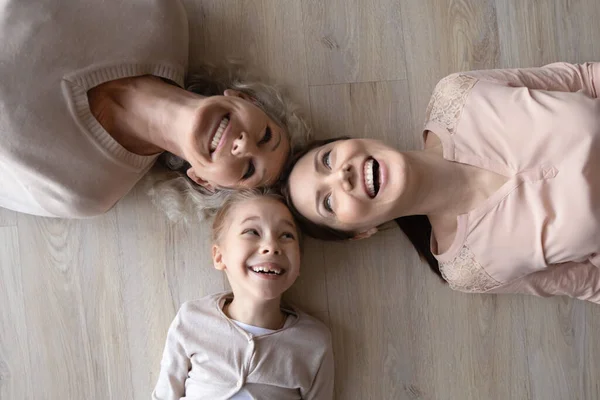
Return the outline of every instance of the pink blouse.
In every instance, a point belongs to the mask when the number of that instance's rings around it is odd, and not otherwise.
[[[453,289],[467,292],[506,293],[527,293],[541,296],[566,295],[600,304],[600,102],[597,98],[597,88],[600,71],[600,63],[577,65],[555,63],[541,68],[481,71],[453,74],[440,81],[435,89],[428,108],[424,133],[433,132],[441,139],[444,159],[482,168],[509,177],[508,181],[481,205],[457,218],[457,232],[451,247],[443,253],[436,255],[437,241],[432,235],[432,251],[440,263],[440,270]]]

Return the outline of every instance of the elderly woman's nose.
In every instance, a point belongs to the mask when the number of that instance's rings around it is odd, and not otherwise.
[[[247,150],[248,144],[248,136],[246,132],[242,131],[238,137],[234,140],[231,151],[233,155],[237,156],[244,155],[244,154]]]

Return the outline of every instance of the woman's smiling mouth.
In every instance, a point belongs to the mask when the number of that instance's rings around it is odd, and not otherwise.
[[[210,142],[209,151],[211,155],[218,149],[223,145],[224,140],[223,140],[225,136],[224,133],[229,124],[230,120],[229,118],[229,114],[221,119],[220,123],[215,132]]]
[[[381,182],[380,166],[377,160],[372,157],[368,157],[365,161],[363,165],[363,182],[365,190],[367,194],[371,199],[376,197],[379,191]]]

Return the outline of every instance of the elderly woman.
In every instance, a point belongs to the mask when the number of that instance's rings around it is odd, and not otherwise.
[[[456,290],[481,293],[526,293],[543,296],[566,295],[600,304],[600,102],[598,98],[600,63],[578,65],[558,63],[541,68],[468,72],[451,75],[438,84],[430,101],[424,132],[424,150],[401,152],[375,140],[356,139],[317,144],[301,155],[290,174],[287,188],[288,200],[306,229],[315,236],[331,239],[371,236],[386,221],[396,221],[428,264]]]
[[[186,176],[187,184],[176,183],[173,188],[193,195],[202,204],[202,196],[213,196],[222,188],[236,189],[269,185],[275,182],[290,152],[290,131],[297,131],[303,125],[275,90],[259,83],[241,82],[230,75],[220,82],[192,75],[186,77],[188,54],[188,27],[185,12],[179,0],[125,0],[67,2],[52,0],[30,2],[7,0],[0,11],[0,127],[0,207],[42,216],[77,218],[91,217],[106,212],[147,173],[160,154]]]

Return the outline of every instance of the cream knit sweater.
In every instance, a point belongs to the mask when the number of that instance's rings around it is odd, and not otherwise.
[[[286,400],[309,399],[330,400],[333,396],[333,358],[330,333],[325,325],[301,311],[289,307],[285,309],[289,315],[283,328],[267,335],[254,336],[235,324],[222,311],[225,301],[232,298],[232,293],[220,293],[198,300],[184,303],[169,328],[158,381],[152,397],[156,400],[195,399],[217,400],[228,399],[243,387],[256,399],[269,399]]]
[[[179,0],[80,0],[76,1],[38,0],[34,2],[19,0],[5,0],[0,3],[0,121],[0,206],[22,212],[46,216],[77,218],[89,217],[106,212],[133,187],[152,165],[156,157],[138,156],[124,149],[103,129],[90,112],[86,94],[89,89],[107,81],[127,77],[151,74],[183,84],[188,54],[188,27],[185,12]]]

